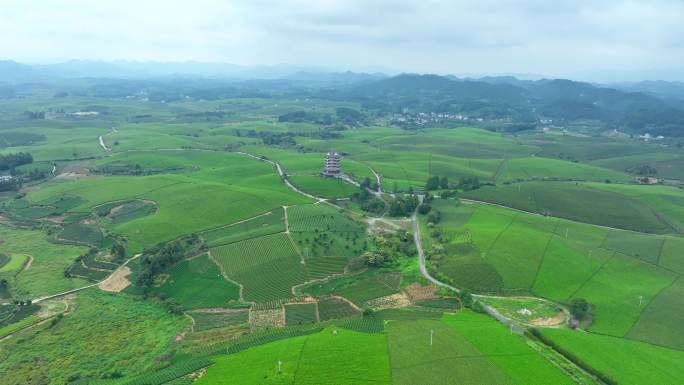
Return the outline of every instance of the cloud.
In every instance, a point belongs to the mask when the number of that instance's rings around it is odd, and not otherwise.
[[[179,1],[143,0],[92,1],[78,0],[0,0],[0,52],[8,58],[32,62],[52,62],[71,59],[183,61],[210,61],[243,64],[299,64],[344,69],[392,68],[401,71],[453,73],[476,72],[514,72],[564,74],[595,69],[639,70],[678,67],[684,62],[684,24],[679,20],[684,13],[684,2],[676,0],[642,1],[528,0],[524,1],[400,0],[234,0],[230,1],[208,0]]]

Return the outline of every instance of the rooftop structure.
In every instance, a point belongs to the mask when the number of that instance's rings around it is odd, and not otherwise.
[[[332,151],[325,154],[325,162],[324,169],[322,173],[327,176],[335,176],[341,174],[341,156],[337,153]]]

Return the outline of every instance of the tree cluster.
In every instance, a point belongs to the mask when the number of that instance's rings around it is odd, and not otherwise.
[[[146,291],[154,284],[154,280],[157,275],[165,271],[174,264],[185,258],[197,253],[205,247],[202,241],[196,233],[167,243],[158,245],[150,250],[146,250],[140,258],[140,264],[141,270],[135,283]]]
[[[419,201],[415,195],[409,195],[407,196],[398,196],[390,202],[389,212],[390,216],[410,216],[418,205]]]
[[[12,153],[5,155],[0,155],[0,171],[7,170],[11,170],[17,167],[25,164],[29,164],[33,162],[33,158],[31,154],[26,152],[21,152],[17,153]]]

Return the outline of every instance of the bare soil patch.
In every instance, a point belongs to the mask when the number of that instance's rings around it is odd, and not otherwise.
[[[120,292],[132,284],[127,278],[131,273],[131,269],[127,266],[122,266],[112,273],[108,278],[103,281],[98,285],[100,289],[105,291],[112,292]]]
[[[386,309],[393,308],[400,308],[410,306],[411,302],[406,294],[402,293],[397,293],[391,295],[374,299],[367,302],[369,306],[376,310]]]
[[[405,291],[409,298],[413,301],[427,300],[436,298],[436,293],[438,289],[433,286],[423,286],[418,283],[414,283],[406,287]]]

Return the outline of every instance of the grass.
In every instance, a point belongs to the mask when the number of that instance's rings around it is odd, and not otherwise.
[[[225,279],[214,262],[209,259],[207,255],[204,255],[180,262],[168,271],[169,276],[162,285],[153,289],[156,293],[164,297],[172,298],[185,308],[202,308],[226,306],[229,301],[235,301],[240,299],[240,289],[238,285]]]
[[[292,297],[292,286],[302,283],[307,279],[306,268],[302,265],[299,255],[286,234],[276,234],[234,243],[212,249],[211,253],[217,261],[226,275],[244,287],[244,298],[248,301],[265,301]]]
[[[335,333],[330,329],[305,336],[291,338],[252,348],[236,354],[213,357],[214,365],[195,383],[199,385],[226,384],[226,379],[232,383],[244,385],[269,383],[323,384],[338,385],[366,383],[381,384],[390,384],[391,382],[384,335],[362,333],[337,328]],[[281,362],[280,371],[278,373],[278,362]]]
[[[0,352],[0,370],[3,374],[3,381],[10,383],[26,383],[27,379],[46,378],[52,383],[65,383],[70,376],[78,375],[97,378],[106,373],[116,370],[126,375],[139,373],[153,365],[156,359],[171,350],[173,337],[190,323],[185,317],[171,315],[164,309],[153,303],[121,294],[108,294],[92,289],[79,293],[76,302],[76,311],[65,317],[49,329],[42,327],[32,328],[22,333],[20,338],[13,338],[3,342]],[[41,362],[41,365],[26,365],[26,362]]]
[[[29,316],[8,325],[0,328],[0,339],[16,331],[24,328],[34,323],[41,319],[35,315],[29,315]]]
[[[501,314],[512,320],[526,324],[532,324],[534,320],[553,318],[557,316],[561,313],[561,309],[556,305],[548,301],[541,299],[529,297],[524,298],[508,297],[480,297],[480,301],[496,309]],[[525,312],[527,309],[530,313]]]
[[[11,255],[6,255],[6,259],[5,263],[0,266],[0,273],[9,272],[17,270],[23,266],[25,262],[28,258],[26,255],[18,254],[9,254]]]
[[[316,303],[299,303],[297,304],[287,304],[284,306],[285,312],[286,325],[291,326],[310,323],[314,323],[318,321],[318,311]]]
[[[34,258],[30,268],[10,276],[10,286],[15,295],[33,298],[44,295],[52,294],[83,286],[88,282],[81,279],[66,278],[63,273],[73,262],[76,257],[85,252],[86,248],[80,246],[60,245],[48,241],[48,236],[40,230],[34,230],[16,229],[5,226],[0,226],[0,239],[4,241],[0,245],[0,252],[13,255],[18,254],[30,255]]]
[[[684,382],[684,352],[665,348],[646,343],[591,333],[585,333],[564,329],[543,329],[543,334],[596,369],[608,375],[620,384],[632,385],[656,383],[663,384],[675,384]]]

